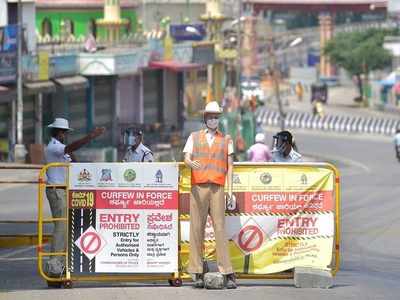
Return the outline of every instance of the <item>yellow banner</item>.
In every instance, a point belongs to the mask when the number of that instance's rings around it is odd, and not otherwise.
[[[256,165],[243,164],[234,166],[234,196],[227,205],[226,216],[226,233],[229,240],[229,251],[235,272],[247,274],[270,274],[284,271],[299,266],[315,267],[321,269],[327,269],[331,267],[335,235],[335,171],[328,166],[310,165],[287,166],[283,165],[264,164]],[[179,182],[180,198],[181,230],[181,259],[184,270],[188,263],[190,223],[188,207],[190,188],[190,170],[181,165]],[[212,222],[209,218],[205,232],[205,255],[208,260],[215,260],[215,243]]]
[[[301,240],[291,239],[273,240],[265,244],[255,253],[244,255],[241,249],[232,241],[229,242],[229,249],[231,260],[235,273],[252,274],[271,274],[289,270],[295,267],[300,266],[314,267],[320,269],[328,269],[331,263],[332,257],[332,238],[317,238],[315,239],[307,239]],[[205,242],[205,259],[209,261],[216,261],[215,242]],[[188,265],[190,248],[188,243],[181,243],[181,260],[183,269],[186,270]]]
[[[234,168],[233,190],[238,192],[271,191],[296,191],[300,192],[305,191],[332,191],[334,188],[334,174],[332,170],[323,167],[305,166],[301,165],[297,166],[274,166],[270,164],[268,165],[257,165],[252,166],[244,165],[236,165]],[[182,166],[180,168],[180,193],[190,193],[190,188],[191,172],[189,168]]]
[[[39,52],[38,55],[38,63],[39,67],[38,78],[40,81],[44,81],[49,80],[49,54],[46,52]]]

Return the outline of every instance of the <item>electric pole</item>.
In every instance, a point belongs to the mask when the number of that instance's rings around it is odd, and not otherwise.
[[[23,25],[22,4],[22,0],[18,0],[17,11],[18,18],[17,33],[17,103],[16,108],[17,112],[16,121],[16,145],[14,145],[14,158],[16,162],[25,162],[25,156],[26,152],[25,147],[23,144],[23,89],[22,85],[23,81],[22,66],[22,58],[23,36]]]

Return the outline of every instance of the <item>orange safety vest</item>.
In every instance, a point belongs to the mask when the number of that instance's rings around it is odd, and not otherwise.
[[[192,133],[193,141],[193,145],[192,160],[196,160],[200,162],[201,168],[197,170],[192,169],[191,178],[192,185],[206,183],[212,183],[224,186],[228,167],[228,140],[223,134],[217,131],[214,142],[210,148],[206,138],[206,132],[203,130]]]

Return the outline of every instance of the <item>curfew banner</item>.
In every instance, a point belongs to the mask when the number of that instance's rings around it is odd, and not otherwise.
[[[178,271],[178,165],[174,163],[169,164],[147,163],[92,163],[88,164],[71,164],[69,168],[69,220],[68,255],[70,272],[76,274],[117,273],[173,273]]]
[[[278,165],[266,164],[254,165],[244,164],[234,166],[234,198],[226,202],[226,230],[229,241],[229,249],[235,272],[249,274],[270,274],[285,271],[298,266],[303,266],[327,269],[331,266],[335,231],[335,172],[328,167],[307,165]],[[180,202],[182,262],[184,269],[188,263],[190,222],[189,213],[190,189],[190,170],[181,166],[180,175]],[[215,260],[215,243],[211,218],[206,225],[205,251],[207,260]]]

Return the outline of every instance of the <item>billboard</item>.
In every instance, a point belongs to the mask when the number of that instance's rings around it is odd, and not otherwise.
[[[162,164],[124,163],[120,164],[112,163],[70,164],[69,171],[69,261],[70,272],[79,275],[87,274],[122,273],[128,274],[143,273],[173,273],[178,271],[178,165],[174,163]]]
[[[17,61],[17,37],[18,29],[17,25],[8,25],[10,26],[0,27],[0,83],[8,83],[16,81]]]
[[[235,272],[245,274],[270,274],[287,271],[299,266],[305,266],[328,270],[333,268],[333,253],[335,242],[335,218],[336,214],[335,193],[335,175],[333,170],[325,167],[300,165],[291,167],[283,166],[274,166],[266,164],[257,166],[245,165],[237,165],[234,169],[233,187],[234,197],[226,203],[226,234],[229,240],[229,250],[232,263]],[[190,186],[190,170],[183,168],[180,175],[181,253],[181,261],[184,270],[188,265],[189,256],[190,222],[189,212]],[[205,233],[205,255],[208,260],[212,261],[216,259],[216,246],[212,222],[210,217],[207,221]]]

